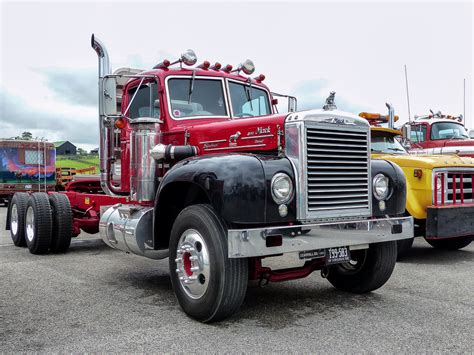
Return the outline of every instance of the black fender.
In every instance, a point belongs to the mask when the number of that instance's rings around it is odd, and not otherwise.
[[[281,223],[295,220],[295,197],[288,203],[288,216],[280,217],[277,206],[269,192],[272,176],[278,172],[286,172],[294,180],[293,170],[288,159],[274,156],[264,156],[249,154],[230,154],[188,158],[178,163],[169,170],[161,182],[156,195],[154,213],[154,231],[155,249],[167,247],[169,233],[175,219],[181,210],[190,204],[203,203],[210,204],[216,212],[228,226],[239,225],[249,226],[263,224]]]
[[[392,216],[399,216],[404,214],[406,203],[406,179],[402,169],[395,163],[385,160],[375,159],[371,161],[371,171],[372,179],[379,173],[385,174],[389,179],[389,185],[391,189],[389,196],[385,201],[385,210],[380,210],[379,205],[379,201],[374,196],[372,191],[370,191],[372,198],[372,206],[373,216],[378,217],[387,215]]]

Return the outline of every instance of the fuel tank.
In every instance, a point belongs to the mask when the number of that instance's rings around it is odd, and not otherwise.
[[[101,213],[101,218],[99,224],[99,232],[100,236],[105,243],[111,247],[125,252],[143,256],[153,259],[161,259],[168,256],[168,250],[153,250],[152,234],[153,228],[153,208],[136,205],[117,204],[112,206],[103,206]]]

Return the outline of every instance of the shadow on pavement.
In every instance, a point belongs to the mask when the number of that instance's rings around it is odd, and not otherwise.
[[[398,262],[412,264],[428,264],[447,265],[464,261],[472,261],[474,257],[474,252],[465,249],[457,250],[443,250],[432,247],[426,243],[426,245],[416,245],[409,249],[405,254]]]

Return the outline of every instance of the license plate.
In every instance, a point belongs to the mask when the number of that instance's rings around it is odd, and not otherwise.
[[[312,250],[299,252],[299,259],[308,259],[325,258],[326,262],[326,265],[337,264],[346,262],[350,261],[350,252],[349,247],[336,247],[338,248],[333,248]]]
[[[327,253],[326,262],[327,265],[336,264],[342,263],[350,261],[350,254],[349,247],[338,247],[336,248],[331,248],[327,249]]]

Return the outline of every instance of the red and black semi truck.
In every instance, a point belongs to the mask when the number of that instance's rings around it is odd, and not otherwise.
[[[332,93],[323,109],[296,112],[296,99],[287,96],[290,112],[277,113],[277,96],[264,83],[264,75],[253,76],[254,64],[248,59],[235,68],[205,61],[197,65],[195,52],[188,50],[176,61],[163,60],[152,69],[144,71],[122,68],[112,72],[106,47],[93,35],[91,44],[99,59],[100,178],[71,182],[62,193],[16,194],[10,206],[8,226],[16,245],[27,245],[33,254],[66,251],[72,237],[78,236],[81,230],[98,234],[106,244],[115,249],[153,259],[169,258],[169,270],[174,291],[181,307],[191,317],[204,322],[218,321],[232,315],[242,304],[249,279],[265,283],[302,278],[318,269],[337,289],[359,293],[369,292],[382,286],[391,276],[396,260],[396,241],[413,237],[412,217],[404,217],[406,188],[404,174],[396,164],[370,158],[370,131],[367,121],[353,114],[337,110]],[[265,259],[278,260],[289,255],[300,261],[298,266],[280,269],[264,266]]]

